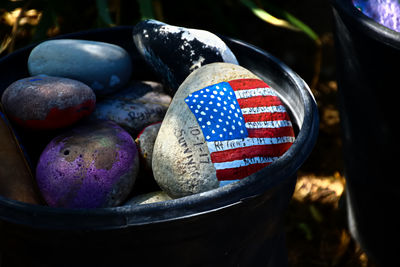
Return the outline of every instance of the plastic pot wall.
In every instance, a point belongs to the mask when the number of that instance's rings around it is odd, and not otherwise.
[[[351,0],[334,0],[332,3],[335,27],[334,31],[337,57],[337,69],[340,112],[343,135],[346,187],[346,202],[348,214],[349,227],[352,234],[369,256],[379,263],[385,266],[391,266],[394,260],[398,235],[399,220],[397,214],[400,195],[398,192],[397,153],[395,146],[397,139],[398,103],[399,75],[398,63],[400,59],[400,34],[377,23],[354,7]]]
[[[318,114],[316,104],[308,87],[300,77],[274,57],[256,47],[238,40],[222,37],[237,56],[240,64],[256,74],[277,90],[287,106],[297,130],[296,140],[290,149],[278,160],[270,166],[239,182],[207,192],[169,201],[144,205],[86,210],[59,209],[36,205],[31,205],[0,197],[0,237],[3,266],[60,266],[69,266],[86,264],[100,266],[153,266],[158,263],[167,266],[287,266],[287,259],[283,226],[284,213],[291,198],[296,180],[296,173],[310,153],[316,141],[318,129]],[[134,68],[133,79],[152,79],[153,75],[139,56],[132,40],[132,27],[122,26],[109,29],[102,29],[76,33],[58,37],[83,39],[109,42],[122,46],[131,54]],[[29,53],[34,46],[30,46],[15,52],[0,60],[0,93],[15,80],[28,76],[26,64]],[[25,144],[28,151],[33,151],[35,144],[29,142]],[[22,134],[21,140],[30,140],[33,138]]]

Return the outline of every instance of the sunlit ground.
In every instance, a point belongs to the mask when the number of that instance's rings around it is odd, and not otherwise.
[[[343,164],[341,157],[340,121],[336,103],[337,85],[335,81],[320,82],[313,92],[319,105],[320,121],[320,132],[316,146],[309,159],[298,174],[298,179],[286,219],[287,242],[289,261],[289,266],[297,267],[314,266],[375,267],[351,236],[348,230],[346,214],[343,195],[345,188],[346,181],[343,175]]]

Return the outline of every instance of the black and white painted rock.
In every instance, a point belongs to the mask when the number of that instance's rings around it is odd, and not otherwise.
[[[131,77],[132,69],[132,65],[130,56],[126,50],[119,46],[113,44],[102,42],[84,40],[64,39],[58,39],[56,40],[50,40],[43,42],[34,48],[31,52],[28,59],[28,68],[31,75],[38,75],[42,74],[52,76],[62,77],[74,79],[82,82],[89,86],[93,89],[97,96],[107,95],[125,86]]]
[[[140,52],[146,61],[153,69],[168,89],[168,93],[173,95],[184,80],[190,73],[204,65],[215,62],[224,62],[238,64],[236,57],[230,49],[219,37],[212,33],[204,30],[192,29],[170,25],[154,20],[146,20],[139,23],[134,27],[133,34],[133,39]]]
[[[163,87],[160,83],[149,81],[132,81],[129,86],[116,94],[108,96],[97,103],[96,108],[91,115],[90,119],[112,120],[129,131],[129,133],[135,136],[147,126],[162,120],[166,112],[171,101],[171,97],[163,92]]]
[[[153,158],[152,165],[154,177],[161,188],[170,196],[175,198],[202,192],[240,180],[253,174],[275,161],[288,150],[294,141],[295,137],[290,117],[282,101],[275,90],[258,77],[243,67],[236,65],[224,63],[213,63],[202,67],[191,74],[181,85],[176,93],[159,130],[153,151]]]

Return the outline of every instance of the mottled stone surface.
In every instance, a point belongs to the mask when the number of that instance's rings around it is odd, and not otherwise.
[[[113,122],[104,121],[74,128],[68,132],[53,139],[44,150],[40,157],[36,172],[36,178],[41,192],[46,201],[50,206],[72,208],[92,208],[116,206],[123,202],[131,191],[138,172],[138,154],[136,146],[130,134]]]
[[[96,97],[92,89],[83,83],[72,79],[46,76],[35,76],[19,80],[11,84],[4,92],[1,100],[5,110],[10,119],[24,127],[35,129],[55,129],[68,126],[89,115],[95,108]]]
[[[151,170],[152,163],[152,159],[154,144],[160,128],[161,126],[161,122],[157,122],[159,123],[152,124],[148,126],[140,133],[135,141],[136,141],[141,159],[143,163],[145,169]]]
[[[101,42],[84,40],[62,39],[46,41],[35,47],[30,54],[28,60],[28,68],[31,75],[45,74],[46,75],[64,77],[78,80],[90,86],[98,96],[106,95],[124,87],[131,77],[132,69],[131,59],[126,50],[119,46],[113,44]]]
[[[140,52],[146,61],[153,69],[167,87],[169,94],[173,95],[184,80],[191,72],[207,64],[215,62],[225,62],[238,64],[235,56],[229,48],[219,37],[212,33],[207,31],[173,26],[154,20],[146,20],[139,23],[134,27],[133,34],[133,39]]]
[[[125,205],[136,205],[147,204],[171,200],[172,198],[167,195],[164,191],[155,191],[157,192],[153,192],[140,195],[134,197],[125,203]]]
[[[213,63],[202,67],[189,75],[177,91],[162,123],[154,146],[152,166],[155,179],[161,188],[169,195],[174,198],[202,192],[215,188],[229,181],[236,181],[246,177],[269,165],[286,151],[294,141],[294,133],[290,119],[282,102],[274,89],[269,87],[266,83],[246,69],[237,65],[225,63]]]
[[[163,92],[163,87],[160,83],[149,81],[133,81],[129,86],[116,94],[111,95],[98,102],[95,110],[90,118],[112,120],[129,131],[134,137],[138,134],[147,126],[162,120],[166,112],[171,101],[171,97]]]
[[[366,15],[374,20],[378,23],[382,25],[395,31],[400,32],[400,2],[391,0],[353,0],[353,5]]]

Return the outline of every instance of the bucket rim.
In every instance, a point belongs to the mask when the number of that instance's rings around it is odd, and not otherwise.
[[[246,199],[260,196],[267,190],[296,178],[296,172],[308,157],[316,143],[319,121],[317,105],[309,87],[297,74],[281,61],[262,49],[241,40],[220,36],[225,41],[251,50],[274,64],[274,66],[284,73],[286,78],[290,79],[300,93],[299,95],[304,109],[304,117],[295,141],[288,151],[272,164],[256,173],[235,183],[205,192],[192,195],[177,199],[154,203],[130,206],[121,206],[109,208],[83,209],[77,209],[57,208],[20,202],[0,196],[0,219],[9,222],[36,228],[72,230],[98,230],[119,229],[127,227],[153,224],[178,220],[198,216],[241,204]],[[102,28],[61,35],[55,38],[76,38],[85,39],[86,34],[98,32],[105,34],[115,31],[132,31],[133,26],[117,26],[110,28]],[[11,60],[16,53],[20,53],[33,48],[36,45],[30,45],[14,52],[0,59],[0,65],[7,60]],[[259,176],[270,177],[274,178],[259,179]]]
[[[349,23],[364,34],[373,39],[377,41],[393,47],[397,49],[400,49],[400,33],[385,26],[377,22],[371,18],[366,15],[354,6],[352,0],[330,0],[333,7],[339,14],[341,18]]]

